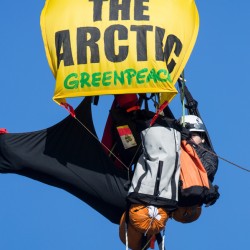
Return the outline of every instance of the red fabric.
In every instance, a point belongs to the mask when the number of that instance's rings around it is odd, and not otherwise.
[[[155,235],[153,235],[150,242],[150,248],[153,249],[154,249],[156,239]]]
[[[9,132],[4,128],[0,128],[0,134],[5,134]]]
[[[129,112],[137,110],[141,109],[140,108],[139,104],[138,106],[134,106],[130,108],[129,108],[125,111]]]
[[[75,118],[76,117],[74,109],[70,104],[66,103],[61,103],[60,105],[64,107],[70,114],[71,116]]]
[[[118,127],[117,129],[120,136],[131,135],[132,135],[132,133],[129,127],[128,126],[124,127],[126,126],[122,127]]]
[[[134,107],[138,107],[138,99],[136,94],[122,94],[120,95],[115,95],[115,98],[112,104],[111,109],[115,108],[117,105],[127,110],[133,110]],[[102,139],[102,143],[104,147],[105,152],[109,155],[112,149],[115,144],[115,142],[112,137],[112,132],[113,124],[111,116],[110,117],[110,113],[107,119]],[[119,160],[115,159],[114,163],[118,168],[122,168],[122,164]],[[116,152],[112,152],[115,153],[116,157],[119,157],[119,153],[115,151]]]
[[[123,94],[119,95],[116,95],[115,98],[118,105],[122,108],[129,109],[134,106],[138,106],[138,99],[136,94]]]
[[[159,108],[158,110],[152,119],[150,123],[150,126],[152,126],[155,122],[161,112],[166,108],[169,103],[168,101],[165,101]]]

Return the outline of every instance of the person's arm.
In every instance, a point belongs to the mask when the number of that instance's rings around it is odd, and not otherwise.
[[[207,172],[209,180],[212,182],[213,182],[215,174],[216,174],[218,167],[218,158],[212,150],[212,149],[209,148],[207,144],[201,144],[199,145],[195,145],[194,149],[195,147],[196,152],[200,159],[203,165]]]

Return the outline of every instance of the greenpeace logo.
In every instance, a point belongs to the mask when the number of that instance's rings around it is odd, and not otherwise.
[[[79,74],[75,73],[72,73],[67,76],[64,81],[64,88],[69,89],[87,88],[105,86],[103,87],[116,86],[130,85],[133,83],[137,84],[137,85],[153,83],[158,83],[162,82],[163,83],[167,82],[171,83],[172,81],[169,72],[165,69],[161,69],[157,71],[154,69],[150,69],[144,68],[138,71],[134,69],[127,69],[123,71],[94,72],[95,73],[90,74],[87,72],[83,72]]]

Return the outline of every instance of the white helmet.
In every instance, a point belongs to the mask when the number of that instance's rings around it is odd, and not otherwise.
[[[198,116],[192,115],[185,115],[183,118],[183,115],[180,119],[180,124],[183,124],[184,122],[184,126],[191,132],[192,131],[201,132],[205,132],[206,130],[206,129],[202,121]]]

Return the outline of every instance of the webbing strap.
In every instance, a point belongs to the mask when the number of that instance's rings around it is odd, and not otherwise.
[[[157,197],[159,195],[159,191],[160,183],[162,172],[163,165],[163,161],[160,160],[158,166],[157,176],[156,179],[154,192],[154,196]]]
[[[163,235],[162,237],[161,233],[156,234],[156,240],[158,244],[160,250],[166,250],[165,245],[165,230],[163,230]]]
[[[169,102],[167,101],[165,101],[159,108],[156,113],[152,119],[150,123],[150,127],[154,124],[157,119],[162,111],[168,106]]]
[[[184,74],[182,74],[180,78],[178,80],[179,88],[182,89],[183,89],[184,95],[184,97],[186,100],[185,108],[187,108],[189,114],[197,116],[202,119],[198,109],[198,103],[193,97],[187,87],[185,83],[183,86],[183,81],[185,82],[184,78]],[[208,132],[206,128],[206,133],[207,142],[213,151],[213,146]],[[183,125],[184,123],[186,121],[183,121]],[[206,127],[205,124],[203,125]]]
[[[181,96],[182,110],[182,114],[183,124],[185,124],[185,119],[184,121],[185,113],[185,90],[184,92],[185,84],[184,71],[183,71],[179,79],[179,83],[181,90]]]
[[[93,96],[92,99],[92,103],[97,106],[99,102],[99,96]]]
[[[128,250],[128,225],[125,221],[125,226],[124,224],[125,228],[125,232],[126,244],[126,250]]]
[[[142,249],[146,249],[148,244],[147,240],[147,236],[145,234],[142,236],[141,247]]]

